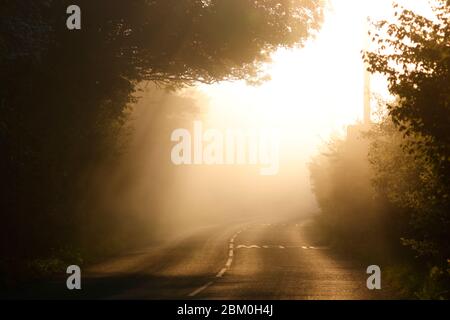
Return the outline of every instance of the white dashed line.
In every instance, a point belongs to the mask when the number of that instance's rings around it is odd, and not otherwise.
[[[329,248],[328,247],[324,247],[304,246],[293,246],[273,245],[264,245],[260,246],[256,245],[243,245],[241,244],[236,246],[236,249],[262,249],[260,248],[267,249],[300,249],[300,248],[304,250],[328,250]]]
[[[239,231],[235,233],[231,239],[229,241],[229,246],[228,259],[225,265],[216,276],[216,278],[222,278],[225,274],[231,267],[233,261],[234,251],[234,242],[236,238],[239,234],[243,232],[243,230],[239,230]],[[189,297],[193,297],[200,293],[206,289],[214,283],[214,281],[209,282],[203,286],[197,289],[188,295]]]
[[[223,268],[216,276],[216,278],[220,278],[225,274],[228,269],[227,268]]]
[[[262,249],[260,248],[268,249],[272,248],[283,249],[287,249],[300,248],[304,250],[309,250],[307,249],[316,250],[328,250],[328,247],[301,246],[293,246],[271,245],[266,245],[262,246],[254,245],[237,245],[235,249]],[[230,269],[233,262],[234,252],[235,247],[234,244],[235,240],[239,234],[246,230],[246,228],[235,233],[229,241],[229,246],[228,259],[226,263],[224,268],[221,269],[219,273],[217,273],[216,278],[222,278],[229,269]],[[200,293],[212,285],[215,281],[211,281],[203,286],[197,289],[188,295],[189,297],[193,297]],[[264,226],[271,226],[269,223]]]
[[[261,248],[260,246],[256,245],[248,245],[250,246],[244,245],[239,245],[238,244],[237,249],[243,249],[241,248],[250,249],[257,248]]]
[[[211,282],[209,282],[203,286],[201,287],[189,294],[190,297],[194,297],[195,296],[201,292],[206,289],[213,284],[212,280]]]

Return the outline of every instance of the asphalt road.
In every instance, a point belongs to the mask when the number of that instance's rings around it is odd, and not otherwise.
[[[113,299],[291,299],[299,300],[316,299],[383,299],[390,298],[387,290],[371,291],[366,288],[366,266],[360,264],[350,258],[336,255],[331,248],[316,246],[307,240],[303,234],[301,225],[293,223],[266,223],[265,222],[203,228],[163,246],[148,248],[106,261],[83,271],[82,290],[77,292],[65,290],[64,298]]]

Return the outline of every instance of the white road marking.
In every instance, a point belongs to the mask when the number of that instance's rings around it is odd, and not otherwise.
[[[213,284],[212,280],[211,282],[209,282],[203,286],[197,289],[188,295],[191,297],[194,297],[195,296],[201,292],[206,289]]]
[[[272,248],[281,249],[298,249],[300,248],[304,250],[327,250],[330,248],[326,247],[322,247],[306,246],[299,246],[301,245],[296,246],[292,246],[274,245],[264,245],[260,246],[256,245],[243,245],[241,244],[236,246],[236,249],[262,249],[260,248],[267,249],[274,249]]]
[[[221,278],[226,272],[228,270],[227,268],[223,268],[216,276],[217,278]]]
[[[222,268],[218,274],[217,273],[216,278],[222,278],[225,274],[231,267],[233,261],[234,251],[234,244],[235,238],[244,230],[241,230],[236,233],[233,236],[229,241],[229,253],[228,255],[229,257],[224,268]],[[192,297],[193,297],[200,293],[206,289],[213,284],[214,284],[214,281],[213,281],[208,282],[208,283],[192,292],[187,296]]]
[[[244,229],[237,231],[229,241],[229,257],[225,265],[216,276],[216,278],[222,278],[225,274],[231,267],[233,261],[234,251],[234,243],[237,236],[244,231],[248,229],[244,227]],[[267,249],[272,248],[284,249],[289,248],[301,248],[305,250],[311,249],[314,250],[327,250],[330,248],[326,247],[302,246],[293,246],[271,245],[265,245],[261,247],[257,245],[237,245],[236,249],[243,249],[241,248],[250,249],[258,249],[263,248]],[[203,286],[190,293],[188,296],[193,297],[205,290],[209,287],[214,284],[214,281],[210,281]],[[269,223],[264,226],[271,226]]]
[[[260,246],[256,245],[248,245],[250,246],[244,245],[239,245],[238,244],[237,249],[245,248],[245,249],[260,248]]]

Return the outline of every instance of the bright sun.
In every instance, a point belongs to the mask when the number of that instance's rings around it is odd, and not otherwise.
[[[279,50],[273,57],[273,63],[268,67],[272,80],[258,87],[250,87],[241,82],[219,84],[211,86],[200,86],[199,90],[209,97],[209,120],[216,126],[261,126],[283,128],[285,138],[293,147],[301,145],[303,154],[309,156],[316,151],[318,144],[335,132],[343,133],[346,126],[362,118],[363,109],[364,75],[364,65],[361,58],[361,52],[367,42],[367,16],[376,19],[389,18],[392,0],[330,0],[323,27],[315,39],[310,40],[304,48],[296,50]],[[382,95],[387,95],[384,80],[375,78],[372,82],[372,91]],[[424,11],[430,8],[427,0],[415,0],[413,9]],[[397,1],[406,5],[406,1]]]

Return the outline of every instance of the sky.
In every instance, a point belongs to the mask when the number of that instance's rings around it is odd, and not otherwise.
[[[392,0],[330,0],[322,29],[314,39],[310,40],[304,48],[292,50],[280,50],[274,54],[272,63],[268,67],[272,80],[258,87],[251,87],[242,82],[226,82],[213,85],[202,85],[197,88],[207,97],[210,117],[216,125],[230,124],[253,125],[267,127],[283,127],[286,139],[297,137],[294,143],[302,146],[307,156],[314,153],[321,141],[328,139],[332,133],[344,134],[346,126],[362,119],[363,114],[364,66],[361,57],[361,50],[365,48],[368,40],[367,31],[367,17],[377,20],[392,17]],[[423,13],[429,11],[428,0],[398,0],[400,4]],[[388,97],[386,82],[380,77],[372,77],[372,93]]]
[[[280,154],[280,169],[277,177],[249,179],[249,187],[242,183],[242,190],[264,186],[264,190],[281,203],[289,203],[297,207],[304,206],[305,210],[314,210],[315,201],[310,188],[308,164],[333,134],[344,135],[348,126],[363,118],[364,75],[365,69],[361,56],[361,51],[368,42],[367,16],[377,20],[390,17],[391,0],[330,0],[323,26],[315,38],[309,40],[304,48],[289,50],[283,49],[274,54],[272,63],[268,67],[272,80],[256,87],[248,86],[243,82],[225,82],[212,85],[198,85],[195,94],[186,90],[185,95],[201,96],[201,104],[205,104],[207,112],[201,120],[213,129],[277,128],[281,131]],[[192,173],[186,180],[193,189],[194,182],[209,190],[214,189],[211,185],[211,176],[204,174],[205,182],[201,182],[200,175]],[[425,12],[430,9],[427,0],[398,0],[410,8]],[[380,77],[372,77],[372,92],[388,97],[385,81]],[[214,178],[222,194],[225,183],[221,180]]]

